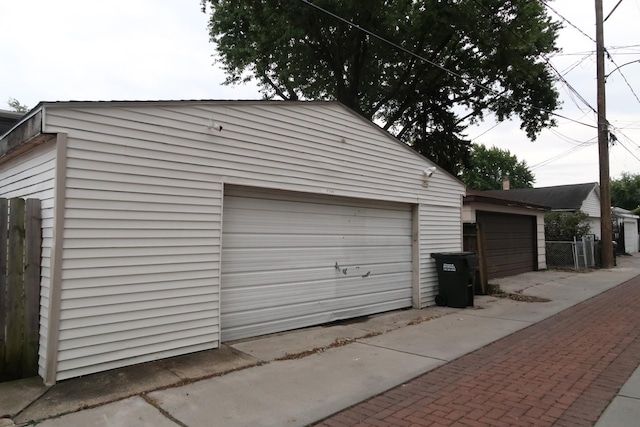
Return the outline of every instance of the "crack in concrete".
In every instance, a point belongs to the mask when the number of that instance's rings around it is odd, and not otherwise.
[[[168,412],[162,408],[158,402],[154,399],[147,395],[147,393],[143,393],[139,396],[148,403],[155,408],[165,417],[175,423],[181,427],[189,427],[179,420],[174,417]]]

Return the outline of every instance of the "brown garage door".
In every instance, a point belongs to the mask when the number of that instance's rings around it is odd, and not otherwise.
[[[536,224],[534,216],[519,215],[477,211],[476,222],[481,224],[484,236],[487,273],[489,279],[508,276],[535,270],[536,266]]]

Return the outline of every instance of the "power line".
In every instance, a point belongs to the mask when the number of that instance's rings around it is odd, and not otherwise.
[[[596,142],[596,137],[583,142],[571,148],[565,152],[561,153],[528,168],[532,171],[540,168],[549,164],[581,149],[591,146]]]
[[[540,0],[544,5],[552,11],[565,22],[577,30],[596,44],[596,40],[582,30],[562,15],[556,10],[547,3],[546,0]],[[616,66],[618,71],[634,96],[636,100],[640,103],[640,99],[624,75],[619,69],[620,67],[616,64],[608,50],[605,47],[605,52],[609,60]],[[604,20],[603,22],[607,20],[617,8],[621,4],[622,0],[619,0],[618,2]]]
[[[458,78],[467,83],[471,83],[482,89],[499,97],[506,98],[506,95],[474,80],[464,76],[422,56],[415,53],[381,36],[319,6],[307,0],[299,0],[303,3],[313,8],[346,24],[351,27],[363,32],[411,56],[427,63],[437,68],[454,77]],[[530,104],[524,103],[514,99],[509,99],[510,101],[520,105],[532,108],[542,112],[562,118],[590,128],[597,128],[597,126],[581,122],[546,109],[534,106]],[[576,93],[580,98],[580,95]]]
[[[555,135],[560,139],[574,146],[579,145],[581,145],[585,143],[585,141],[578,140],[569,136],[566,135],[560,132],[555,129],[549,129],[549,131]]]
[[[616,132],[625,137],[630,143],[634,145],[639,149],[640,149],[640,145],[634,141],[624,133],[622,131],[620,128],[615,128]]]
[[[629,82],[624,74],[622,73],[621,68],[625,65],[631,64],[635,62],[640,62],[640,60],[632,61],[622,65],[623,66],[618,66],[618,65],[613,59],[609,52],[607,52],[606,51],[608,59],[617,67],[612,71],[613,74],[613,72],[617,71],[622,77],[631,92],[634,96],[638,103],[640,103],[640,99]],[[609,73],[609,74],[605,76],[605,80],[606,82],[606,78],[612,73]]]
[[[491,131],[503,122],[497,122],[491,127],[478,135],[470,140],[470,142],[472,142],[478,139],[484,135]]]
[[[552,11],[565,22],[578,31],[583,35],[588,38],[593,42],[596,43],[596,40],[589,35],[574,24],[558,12],[552,7],[548,4],[546,0],[540,0],[546,7]]]
[[[619,145],[623,147],[630,155],[640,162],[640,158],[633,153],[621,140]]]
[[[585,55],[580,59],[562,71],[562,75],[565,76],[579,66],[586,60],[591,57],[592,54],[587,54],[589,55]]]
[[[597,114],[596,109],[592,106],[589,103],[564,77],[564,74],[557,70],[548,57],[542,53],[538,50],[538,55],[545,61],[547,65],[557,76],[561,83],[562,83],[585,105],[592,111]],[[477,0],[473,0],[476,5],[482,8],[491,14],[491,10]],[[513,34],[526,44],[528,42],[517,33],[512,31],[510,32]],[[583,58],[578,64],[584,60],[587,58]],[[572,98],[573,102],[577,104]]]
[[[635,44],[633,45],[614,46],[609,47],[612,49],[622,49],[633,48],[640,47],[640,44]]]
[[[603,22],[606,22],[607,20],[618,7],[621,4],[622,0],[619,0],[617,4],[614,7],[604,19]]]
[[[552,54],[550,57],[551,58],[567,56],[589,56],[595,54],[595,53],[594,49],[590,51],[573,52],[569,53],[561,52]]]

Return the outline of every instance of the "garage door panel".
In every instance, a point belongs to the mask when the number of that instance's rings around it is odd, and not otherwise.
[[[255,211],[312,214],[323,214],[331,216],[367,216],[373,218],[405,218],[403,213],[411,210],[409,205],[390,203],[383,203],[352,199],[346,206],[338,197],[327,197],[309,196],[298,193],[282,192],[271,192],[267,190],[263,193],[256,193],[245,195],[245,191],[233,189],[225,194],[225,201],[232,204],[234,208],[244,212]],[[254,200],[261,200],[260,204],[256,204]],[[306,200],[302,200],[305,197],[311,197]],[[270,194],[276,195],[271,199]],[[289,197],[293,200],[285,200]]]
[[[411,279],[411,272],[380,275],[376,276],[343,278],[330,280],[307,282],[296,282],[273,285],[257,285],[225,290],[225,311],[229,312],[236,311],[246,311],[264,308],[268,309],[277,302],[278,306],[292,306],[299,303],[310,303],[350,297],[356,297],[362,294],[362,281],[366,280],[367,294],[401,291],[404,296],[412,296],[402,284]],[[395,288],[389,285],[394,282]]]
[[[325,206],[316,204],[306,203],[300,204],[307,207],[307,210],[296,209],[294,204],[289,204],[287,208],[273,209],[239,206],[234,203],[237,198],[225,199],[227,203],[232,203],[235,210],[231,212],[238,216],[238,221],[249,221],[253,219],[263,217],[271,223],[276,224],[282,223],[282,220],[291,220],[303,223],[306,218],[315,221],[327,222],[328,224],[349,222],[355,224],[384,224],[386,219],[396,219],[401,220],[406,218],[405,212],[409,210],[403,210],[382,212],[371,209],[355,208],[345,209],[338,206]],[[274,217],[270,214],[278,214]],[[272,205],[276,201],[271,201]],[[331,207],[331,211],[326,209]]]
[[[485,262],[489,279],[508,276],[534,270],[536,265],[536,222],[533,216],[477,211],[476,216],[477,222],[482,225],[485,246]]]
[[[253,199],[250,201],[236,197],[225,197],[225,216],[234,220],[226,225],[225,232],[229,233],[238,232],[242,233],[263,232],[268,228],[275,233],[297,234],[312,231],[320,235],[320,230],[310,230],[309,224],[323,224],[325,231],[335,234],[398,235],[398,230],[410,226],[411,220],[408,208],[404,210],[391,210],[387,211],[352,207],[348,208],[334,205],[326,206],[315,203],[301,203],[283,202],[286,206],[275,209],[278,205],[276,200]],[[302,206],[306,209],[300,209],[298,205]]]
[[[327,312],[309,312],[307,315],[277,320],[257,321],[249,326],[241,324],[233,327],[234,331],[234,335],[247,337],[268,334],[274,331],[284,331],[331,322],[337,319],[345,319],[397,309],[398,302],[394,301],[390,301],[385,303],[376,302],[368,306],[347,307],[341,310],[333,310],[331,313]]]
[[[490,254],[492,256],[498,256],[502,257],[505,256],[529,254],[531,253],[531,248],[524,245],[524,244],[517,246],[509,243],[507,248],[504,241],[501,243],[497,243],[494,245],[486,245],[486,249]],[[529,242],[529,247],[531,242]]]
[[[511,264],[515,263],[530,264],[530,252],[525,252],[509,251],[501,250],[499,251],[495,251],[490,254],[490,258],[494,258],[499,259],[501,264]]]
[[[244,210],[237,208],[227,211],[234,216],[234,223],[244,224],[248,225],[255,224],[270,224],[275,227],[281,227],[281,229],[286,230],[288,226],[297,224],[306,225],[311,221],[331,225],[343,225],[347,224],[355,227],[380,226],[404,226],[406,219],[405,211],[400,211],[394,212],[394,215],[384,216],[374,216],[355,211],[351,213],[344,213],[324,214],[316,212],[274,211],[255,209]],[[397,220],[393,222],[387,221],[388,219]],[[226,203],[232,203],[230,200]]]
[[[221,315],[222,340],[232,340],[410,306],[412,302],[412,228],[411,205],[379,203],[324,196],[319,197],[285,192],[267,191],[263,193],[233,188],[225,195],[223,215]]]
[[[521,239],[513,240],[509,239],[508,243],[505,238],[504,240],[488,241],[485,246],[487,250],[491,252],[497,254],[509,254],[514,252],[523,253],[531,253],[531,240],[519,240]]]
[[[331,316],[337,313],[351,312],[360,317],[359,309],[369,310],[364,314],[376,313],[375,306],[382,299],[389,305],[394,306],[398,303],[411,304],[411,293],[404,290],[392,290],[386,292],[336,298],[329,298],[322,300],[302,302],[277,306],[272,306],[257,310],[236,311],[226,316],[225,325],[229,328],[245,327],[249,325],[258,328],[262,328],[264,324],[271,323],[275,324],[290,320],[301,319],[301,325],[293,328],[309,326],[303,319],[312,315],[328,316],[323,318],[325,322],[337,320]]]
[[[228,290],[237,287],[261,285],[281,284],[307,282],[318,280],[318,278],[328,278],[333,281],[336,276],[341,277],[344,273],[336,271],[335,266],[330,267],[312,268],[302,268],[282,270],[262,270],[250,272],[241,271],[236,273],[228,272],[225,275],[225,289]],[[371,276],[379,276],[391,274],[408,273],[412,272],[412,264],[409,262],[395,262],[391,263],[361,264],[357,266],[345,266],[348,276],[359,276],[368,274]]]
[[[342,269],[355,269],[370,264],[403,262],[411,258],[411,247],[392,247],[352,248],[307,248],[285,249],[271,249],[267,250],[259,249],[233,249],[226,251],[221,274],[243,272],[284,270],[317,267],[324,267],[328,272],[332,272],[337,264]],[[251,264],[247,264],[247,259],[252,259]]]
[[[633,253],[638,252],[638,232],[636,219],[632,221],[624,221],[624,237],[625,251],[628,253]]]
[[[240,222],[235,221],[224,230],[228,233],[237,233],[242,234],[263,233],[267,227],[271,235],[279,232],[283,235],[289,235],[308,234],[309,230],[308,223],[323,224],[325,231],[332,234],[336,234],[358,236],[395,236],[403,232],[406,228],[411,226],[411,222],[407,222],[393,227],[384,224],[384,222],[374,222],[367,224],[358,224],[345,222],[340,224],[324,222],[319,219],[314,219],[308,218],[307,223],[290,220],[282,220],[277,223],[270,222],[270,223],[263,222],[258,219],[252,221]],[[316,235],[322,235],[319,230]]]
[[[361,247],[372,246],[385,247],[406,246],[411,244],[411,237],[400,235],[353,235],[346,234],[323,234],[319,235],[305,234],[288,234],[286,239],[280,239],[280,234],[237,234],[232,241],[225,242],[226,249],[261,248],[295,248],[322,247]]]

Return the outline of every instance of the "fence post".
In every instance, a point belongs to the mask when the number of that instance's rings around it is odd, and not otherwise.
[[[486,245],[484,229],[482,224],[477,224],[478,253],[479,261],[479,274],[481,286],[482,293],[485,294],[488,292],[488,281],[489,283],[488,275],[486,257]]]
[[[587,254],[587,240],[585,236],[582,236],[583,254],[585,269],[586,271],[589,267],[589,266]]]
[[[40,291],[41,245],[42,238],[41,223],[41,204],[39,199],[27,199],[26,203],[25,222],[25,231],[26,235],[25,244],[24,294],[25,316],[22,372],[25,377],[38,375],[39,325]]]
[[[4,379],[8,374],[6,367],[6,338],[5,333],[9,316],[9,307],[7,303],[7,282],[6,278],[7,254],[7,241],[8,211],[8,202],[6,198],[0,198],[0,380]]]
[[[7,274],[7,292],[8,318],[6,330],[6,369],[9,376],[18,378],[22,376],[22,370],[24,318],[25,314],[23,285],[24,277],[24,211],[25,203],[23,199],[13,198],[9,202],[10,209],[9,216],[8,257]]]
[[[0,381],[12,380],[36,375],[38,371],[40,268],[41,246],[40,201],[14,198],[8,200],[0,198],[0,377]]]

